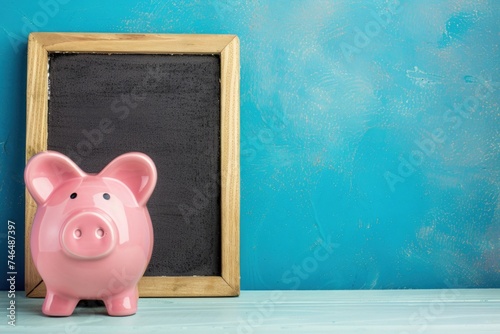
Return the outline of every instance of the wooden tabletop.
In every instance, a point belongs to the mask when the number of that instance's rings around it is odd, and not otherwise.
[[[24,298],[24,292],[17,292],[15,300],[16,327],[8,326],[6,316],[8,304],[7,291],[0,301],[1,315],[0,333],[197,333],[308,333],[385,333],[407,334],[412,333],[500,333],[500,289],[462,290],[393,290],[371,291],[242,291],[240,297],[215,298],[140,298],[138,314],[127,317],[111,317],[106,315],[105,308],[97,302],[81,302],[72,316],[60,318],[45,317],[41,312],[42,298]]]

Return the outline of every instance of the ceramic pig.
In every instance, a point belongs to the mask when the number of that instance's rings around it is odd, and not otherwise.
[[[109,315],[122,316],[134,314],[137,310],[138,294],[137,284],[144,273],[151,257],[153,242],[152,224],[146,204],[155,187],[157,176],[155,165],[149,157],[141,153],[127,153],[116,158],[97,174],[87,174],[65,155],[52,151],[37,154],[29,160],[25,170],[26,187],[38,205],[31,231],[31,251],[33,262],[45,283],[47,291],[42,310],[44,314],[52,316],[70,316],[80,299],[103,300]]]

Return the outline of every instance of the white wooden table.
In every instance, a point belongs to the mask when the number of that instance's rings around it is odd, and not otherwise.
[[[7,292],[1,290],[0,307],[0,333],[182,333],[246,333],[385,333],[439,333],[452,334],[500,333],[500,289],[483,290],[400,290],[370,291],[242,291],[240,297],[228,298],[140,298],[138,314],[127,317],[108,317],[104,308],[95,302],[79,305],[72,316],[61,318],[45,317],[41,312],[42,299],[25,298],[23,292],[16,293],[16,327],[7,325]]]

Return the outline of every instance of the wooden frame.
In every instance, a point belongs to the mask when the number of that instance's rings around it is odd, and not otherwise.
[[[75,53],[124,53],[147,54],[218,54],[221,60],[221,202],[221,236],[222,272],[221,276],[172,277],[165,276],[153,277],[144,276],[139,283],[139,293],[141,297],[222,296],[238,296],[240,289],[239,220],[240,203],[239,151],[239,39],[233,35],[189,35],[123,34],[65,33],[31,33],[29,37],[28,52],[26,160],[39,152],[47,149],[48,131],[48,53],[66,52]],[[26,191],[26,260],[25,285],[26,295],[30,297],[44,297],[46,292],[45,284],[36,269],[31,258],[30,242],[31,228],[37,205]]]

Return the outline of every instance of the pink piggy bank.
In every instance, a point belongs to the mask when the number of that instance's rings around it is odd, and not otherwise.
[[[44,314],[52,316],[70,316],[80,299],[103,300],[109,315],[122,316],[134,314],[137,310],[138,294],[137,284],[144,273],[151,257],[153,244],[153,230],[146,204],[155,187],[157,176],[155,165],[149,157],[141,153],[127,153],[116,158],[98,174],[87,174],[65,155],[52,151],[37,154],[29,160],[25,170],[25,180],[27,188],[38,205],[31,231],[31,253],[35,266],[46,284],[47,292],[42,309]]]

